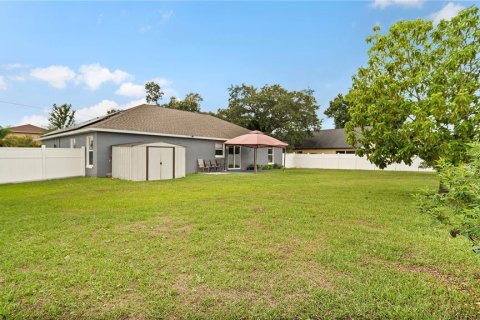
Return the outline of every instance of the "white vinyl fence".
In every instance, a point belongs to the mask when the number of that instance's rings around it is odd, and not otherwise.
[[[381,170],[377,167],[368,161],[366,157],[359,157],[353,154],[291,154],[286,154],[286,168],[306,168],[329,169],[340,169],[363,170]],[[388,166],[383,170],[396,171],[433,171],[433,168],[421,168],[422,159],[418,158],[414,158],[411,166],[403,164],[393,164]]]
[[[44,180],[80,176],[85,176],[85,148],[46,148],[43,146],[40,148],[0,148],[0,183],[5,183],[29,181]]]

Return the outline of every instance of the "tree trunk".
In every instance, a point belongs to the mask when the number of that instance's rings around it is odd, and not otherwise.
[[[449,192],[449,191],[444,185],[441,181],[440,181],[439,185],[438,194],[445,194]]]

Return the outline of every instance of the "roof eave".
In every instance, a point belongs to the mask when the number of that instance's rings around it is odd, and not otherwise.
[[[67,136],[75,135],[92,132],[100,132],[121,133],[126,134],[147,135],[154,136],[171,137],[184,138],[195,139],[208,140],[225,141],[230,138],[206,137],[202,136],[169,134],[161,133],[156,133],[139,131],[121,130],[114,129],[94,128],[85,128],[83,129],[73,130],[62,133],[54,134],[46,136],[42,136],[39,138],[41,141]]]

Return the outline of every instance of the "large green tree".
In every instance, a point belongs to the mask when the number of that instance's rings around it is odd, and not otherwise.
[[[49,128],[54,130],[59,129],[65,128],[73,125],[75,120],[75,110],[73,110],[71,104],[64,104],[60,106],[53,104],[52,110],[49,114]]]
[[[193,112],[201,112],[200,104],[203,100],[203,98],[197,93],[188,93],[183,100],[180,100],[175,97],[171,97],[169,102],[163,105],[164,107],[181,110]]]
[[[349,105],[342,94],[338,94],[334,99],[330,101],[329,106],[325,111],[324,114],[330,118],[334,119],[335,128],[339,129],[340,128],[344,128],[346,123],[350,120],[349,109]]]
[[[159,84],[153,81],[152,81],[145,83],[146,97],[146,102],[150,104],[154,103],[159,106],[159,100],[161,100],[164,94]]]
[[[219,109],[217,115],[219,117],[252,130],[258,130],[275,137],[288,143],[292,147],[300,143],[314,131],[320,128],[321,123],[316,113],[319,107],[313,94],[313,90],[289,91],[277,84],[273,85],[269,85],[259,88],[243,84],[239,86],[233,86],[229,88],[229,106],[225,109]]]
[[[479,95],[480,89],[480,29],[478,8],[471,7],[461,11],[450,21],[442,20],[437,26],[430,20],[401,21],[394,24],[386,34],[381,34],[378,25],[374,29],[374,34],[368,37],[366,42],[370,44],[368,65],[360,68],[353,78],[353,85],[347,97],[350,107],[351,120],[346,125],[349,143],[357,147],[357,154],[367,156],[370,161],[382,168],[389,164],[403,162],[410,164],[413,156],[418,156],[431,166],[435,166],[438,160],[442,158],[454,165],[467,158],[468,143],[479,137],[480,129]]]

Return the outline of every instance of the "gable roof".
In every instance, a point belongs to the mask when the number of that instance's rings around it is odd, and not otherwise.
[[[353,149],[353,147],[346,142],[346,134],[344,129],[328,129],[314,132],[312,137],[307,137],[300,146],[296,147],[299,149]]]
[[[84,131],[102,131],[123,132],[149,134],[182,136],[194,138],[200,138],[229,139],[249,132],[249,130],[239,126],[207,114],[196,113],[162,107],[144,104],[109,115],[91,120],[69,128],[59,130],[45,134],[41,138],[45,140],[61,134],[70,135],[81,129]]]
[[[46,131],[46,129],[36,126],[30,124],[27,124],[18,126],[12,127],[10,127],[10,131],[13,133],[29,133],[40,134]]]

